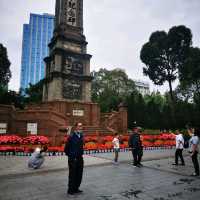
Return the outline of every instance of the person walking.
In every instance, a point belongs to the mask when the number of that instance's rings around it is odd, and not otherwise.
[[[83,156],[83,147],[84,143],[82,129],[82,123],[75,123],[71,130],[71,133],[67,141],[66,142],[64,151],[65,153],[68,157],[69,175],[68,182],[68,191],[67,191],[69,195],[73,195],[78,193],[82,193],[83,191],[79,189],[80,186],[82,181],[83,169],[84,165]]]
[[[118,164],[118,159],[120,148],[119,137],[118,133],[115,133],[115,136],[113,140],[112,141],[115,155],[114,162],[114,164]]]
[[[143,164],[141,164],[142,159],[143,155],[143,136],[141,135],[142,133],[142,128],[140,127],[138,127],[138,132],[140,137],[139,140],[140,138],[139,143],[139,152],[138,159],[139,167],[143,166]]]
[[[199,143],[200,129],[196,129],[195,127],[194,134],[192,136],[191,140],[190,138],[191,149],[190,151],[193,164],[195,171],[192,175],[193,176],[199,176],[200,171],[199,168],[198,156],[199,150],[199,146],[198,148],[200,141]]]
[[[44,146],[42,149],[38,148],[36,148],[34,152],[31,156],[28,161],[28,167],[34,169],[39,169],[42,165],[43,164],[45,159],[44,157],[44,155],[45,157],[44,152],[46,152],[48,148],[46,147],[48,146]]]
[[[142,144],[139,133],[138,134],[139,130],[139,127],[135,127],[134,126],[133,131],[129,138],[129,147],[132,152],[133,158],[133,166],[137,167],[141,167],[142,166],[141,162],[142,154]]]
[[[180,157],[181,161],[181,165],[183,165],[184,167],[185,164],[182,153],[183,153],[184,145],[184,139],[182,133],[179,132],[179,130],[176,130],[176,144],[175,159],[175,163],[171,164],[174,165],[178,165],[178,160]]]

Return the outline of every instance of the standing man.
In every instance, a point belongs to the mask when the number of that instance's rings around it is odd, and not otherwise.
[[[198,159],[199,147],[199,143],[200,129],[195,128],[194,133],[192,136],[191,140],[190,138],[191,147],[191,151],[190,149],[191,155],[191,156],[193,164],[195,171],[192,175],[193,176],[199,176],[200,172]]]
[[[75,123],[71,130],[71,133],[65,145],[65,150],[64,148],[65,153],[68,157],[69,174],[68,187],[68,194],[73,195],[77,193],[81,193],[82,192],[79,188],[82,180],[83,168],[84,163],[83,162],[83,144],[84,146],[83,138],[82,127],[82,123]]]
[[[137,167],[141,167],[142,166],[141,162],[142,154],[142,144],[139,133],[139,127],[134,127],[133,129],[133,133],[130,135],[129,140],[129,148],[131,149],[133,157],[133,166]]]
[[[172,164],[174,165],[178,165],[178,158],[180,157],[182,165],[184,166],[185,164],[182,153],[183,152],[184,144],[184,139],[182,134],[177,130],[176,131],[176,146],[175,159],[175,163]]]

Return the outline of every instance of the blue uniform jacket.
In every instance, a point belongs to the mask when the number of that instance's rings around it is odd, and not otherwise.
[[[64,150],[66,155],[70,158],[78,158],[82,157],[83,153],[83,144],[84,144],[83,140],[83,136],[80,132],[80,138],[76,132],[73,132],[72,135],[70,135],[65,145],[65,149]]]

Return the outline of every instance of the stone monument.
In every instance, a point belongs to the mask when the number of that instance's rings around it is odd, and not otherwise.
[[[126,133],[127,129],[127,109],[122,105],[119,106],[119,112],[114,111],[110,113],[100,113],[99,104],[91,102],[91,84],[92,78],[90,74],[90,63],[91,55],[87,54],[87,43],[84,35],[83,34],[83,0],[56,0],[56,9],[55,28],[53,37],[49,45],[49,56],[44,59],[46,64],[46,72],[43,89],[43,100],[41,103],[33,105],[28,105],[24,110],[19,110],[12,106],[0,105],[0,125],[5,128],[3,131],[7,133],[17,133],[24,136],[31,134],[29,130],[30,126],[35,127],[32,134],[44,135],[49,137],[51,144],[58,146],[63,142],[63,138],[66,133],[62,131],[77,122],[82,122],[84,126],[84,133],[102,135],[112,134],[116,132],[121,133]]]
[[[55,28],[53,37],[49,45],[50,55],[44,59],[46,64],[46,72],[45,83],[43,91],[43,101],[61,100],[65,100],[85,102],[91,102],[91,84],[92,78],[90,75],[90,61],[91,55],[87,54],[87,43],[84,35],[83,34],[83,0],[56,0],[56,7]]]

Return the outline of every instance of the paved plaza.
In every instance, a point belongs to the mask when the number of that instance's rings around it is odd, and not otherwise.
[[[119,165],[114,165],[112,162],[113,153],[109,153],[88,155],[84,156],[85,164],[83,180],[81,187],[84,193],[80,195],[70,196],[66,194],[68,178],[67,161],[66,156],[46,157],[46,161],[42,169],[36,170],[31,170],[26,168],[26,162],[29,157],[8,157],[0,156],[0,192],[0,200],[62,200],[66,199],[89,200],[127,200],[131,199],[158,200],[176,200],[180,199],[191,200],[189,199],[195,200],[199,199],[200,193],[200,179],[189,176],[193,172],[193,168],[190,157],[186,156],[185,154],[186,166],[175,166],[171,165],[174,161],[173,155],[175,150],[156,150],[152,151],[145,151],[144,162],[143,160],[144,167],[138,168],[134,168],[131,164],[131,154],[128,152],[124,152],[120,153],[120,161]]]

